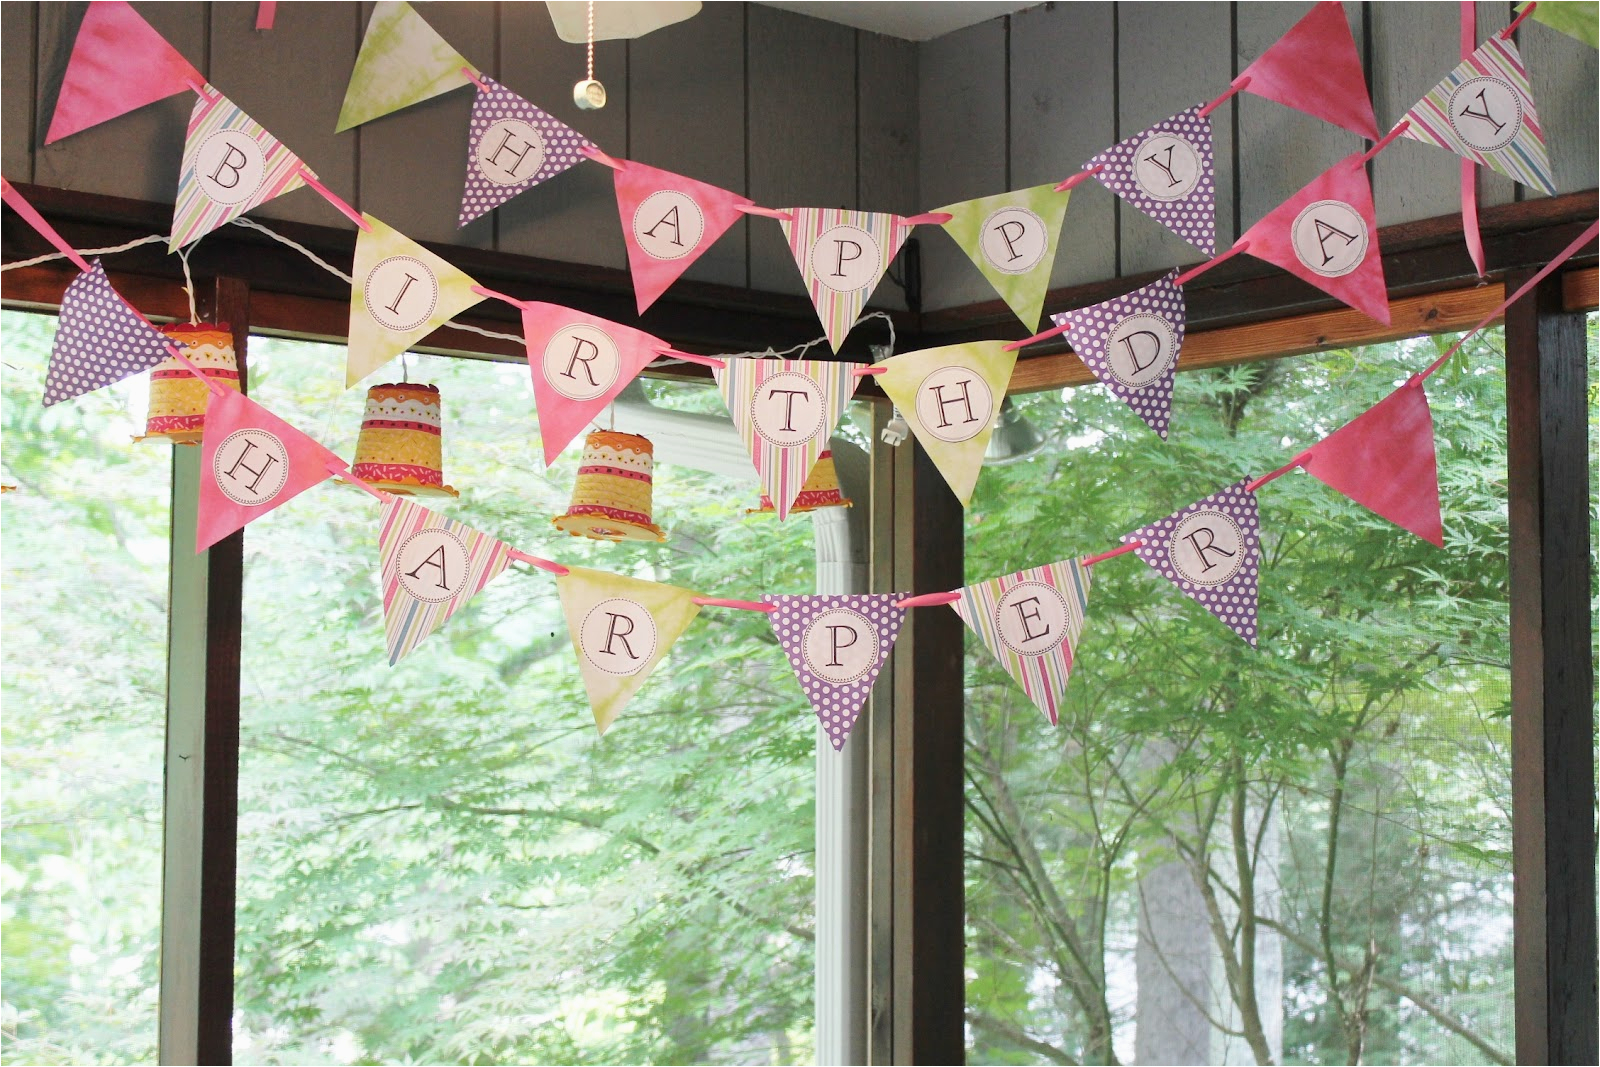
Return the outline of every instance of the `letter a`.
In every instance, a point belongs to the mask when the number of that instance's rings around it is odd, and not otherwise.
[[[451,588],[448,577],[444,547],[440,545],[420,564],[411,572],[406,572],[408,577],[421,581],[419,574],[424,568],[431,567],[437,568],[438,572],[436,583],[439,589],[447,591]]]

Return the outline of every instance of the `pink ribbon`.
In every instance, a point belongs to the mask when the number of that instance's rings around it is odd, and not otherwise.
[[[570,574],[570,568],[550,560],[545,559],[511,548],[508,553],[511,558],[531,565],[560,577]]]
[[[1478,167],[1474,161],[1464,158],[1459,161],[1463,232],[1466,246],[1479,279],[1485,278],[1485,254],[1480,229],[1478,211]],[[1460,42],[1462,59],[1468,59],[1476,49],[1476,14],[1474,0],[1463,0],[1460,4]]]
[[[1084,558],[1080,562],[1080,566],[1089,567],[1104,561],[1130,552],[1143,545],[1143,540],[1137,540],[1114,549]]]
[[[769,613],[776,611],[776,606],[769,603],[697,596],[692,599],[692,603],[701,606],[713,606]]]

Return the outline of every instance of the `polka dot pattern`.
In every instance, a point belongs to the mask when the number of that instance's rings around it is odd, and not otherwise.
[[[770,615],[772,627],[835,750],[841,750],[898,635],[907,611],[894,605],[907,594],[889,594],[835,595],[769,595],[762,599],[776,608]],[[819,614],[834,609],[853,611],[868,619],[878,629],[879,641],[874,662],[864,676],[848,684],[834,684],[814,674],[807,666],[804,645],[806,626]]]
[[[457,226],[463,226],[522,192],[555,176],[587,158],[581,150],[592,142],[548,113],[488,77],[480,74],[488,89],[477,92],[471,116],[466,178]],[[494,124],[509,119],[524,122],[536,129],[544,138],[544,156],[541,166],[526,180],[513,185],[496,184],[483,174],[478,163],[479,142]]]
[[[1133,551],[1146,563],[1203,606],[1253,647],[1257,646],[1257,616],[1260,528],[1256,497],[1245,488],[1248,482],[1241,480],[1169,516],[1124,535],[1122,542],[1143,542]],[[1237,572],[1228,581],[1208,587],[1188,580],[1171,564],[1173,543],[1183,519],[1200,510],[1218,510],[1233,520],[1239,529],[1244,560]]]
[[[113,289],[98,259],[69,285],[60,308],[59,324],[46,379],[43,402],[46,407],[101,388],[151,368],[168,358],[167,342],[158,331],[138,317]]]
[[[1053,315],[1055,325],[1067,327],[1065,336],[1085,365],[1165,441],[1168,434],[1175,369],[1180,356],[1186,325],[1186,307],[1183,292],[1174,282],[1175,271],[1147,286],[1097,305]],[[1173,334],[1173,354],[1170,363],[1159,378],[1137,388],[1130,388],[1118,379],[1110,367],[1108,349],[1118,324],[1131,315],[1155,315],[1168,324]]]
[[[1200,116],[1198,104],[1102,151],[1083,165],[1085,170],[1098,166],[1104,168],[1094,175],[1108,189],[1210,256],[1216,255],[1214,155],[1209,120]],[[1160,200],[1145,194],[1134,175],[1137,151],[1151,137],[1162,132],[1184,139],[1195,151],[1200,169],[1199,180],[1187,195],[1171,200]]]

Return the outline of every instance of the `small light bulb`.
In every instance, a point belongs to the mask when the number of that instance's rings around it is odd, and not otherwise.
[[[599,80],[589,79],[575,83],[573,90],[573,98],[576,105],[582,110],[598,110],[605,106],[607,97],[605,88]]]

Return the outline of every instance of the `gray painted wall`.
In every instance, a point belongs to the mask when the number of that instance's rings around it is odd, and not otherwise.
[[[596,74],[611,90],[611,103],[601,112],[579,112],[569,92],[583,70],[583,48],[558,41],[542,3],[420,3],[419,12],[470,60],[612,152],[724,186],[769,206],[844,206],[912,213],[960,200],[1064,178],[1098,150],[1218,91],[1308,9],[1306,3],[1066,3],[1046,4],[917,45],[753,4],[709,2],[696,18],[632,42],[600,42]],[[339,135],[331,132],[371,5],[343,2],[281,4],[273,31],[254,32],[254,2],[173,2],[135,5],[209,79],[305,159],[337,193],[415,238],[612,267],[626,264],[608,170],[585,163],[458,231],[455,225],[472,92],[459,90]],[[84,3],[0,3],[0,167],[14,180],[154,201],[171,201],[190,99],[179,95],[47,147],[41,145]],[[1219,242],[1225,243],[1331,163],[1359,146],[1351,134],[1265,100],[1240,94],[1213,115],[1218,168]],[[1445,2],[1346,3],[1357,45],[1366,54],[1379,124],[1385,128],[1458,61],[1458,8]],[[1519,32],[1562,192],[1596,186],[1596,63],[1593,49],[1530,21]],[[1053,283],[1066,285],[1197,261],[1198,253],[1091,181],[1074,191]],[[1377,158],[1373,178],[1381,224],[1446,214],[1458,209],[1457,158],[1404,140]],[[686,273],[689,278],[791,293],[804,292],[776,223],[759,218],[740,223]],[[937,309],[995,297],[947,236],[923,227],[925,306]],[[308,189],[259,207],[253,215],[345,227],[347,221]],[[1539,194],[1484,171],[1481,202],[1492,205]],[[1478,3],[1480,38],[1507,24],[1510,3]],[[899,291],[885,281],[874,302],[899,305]]]

